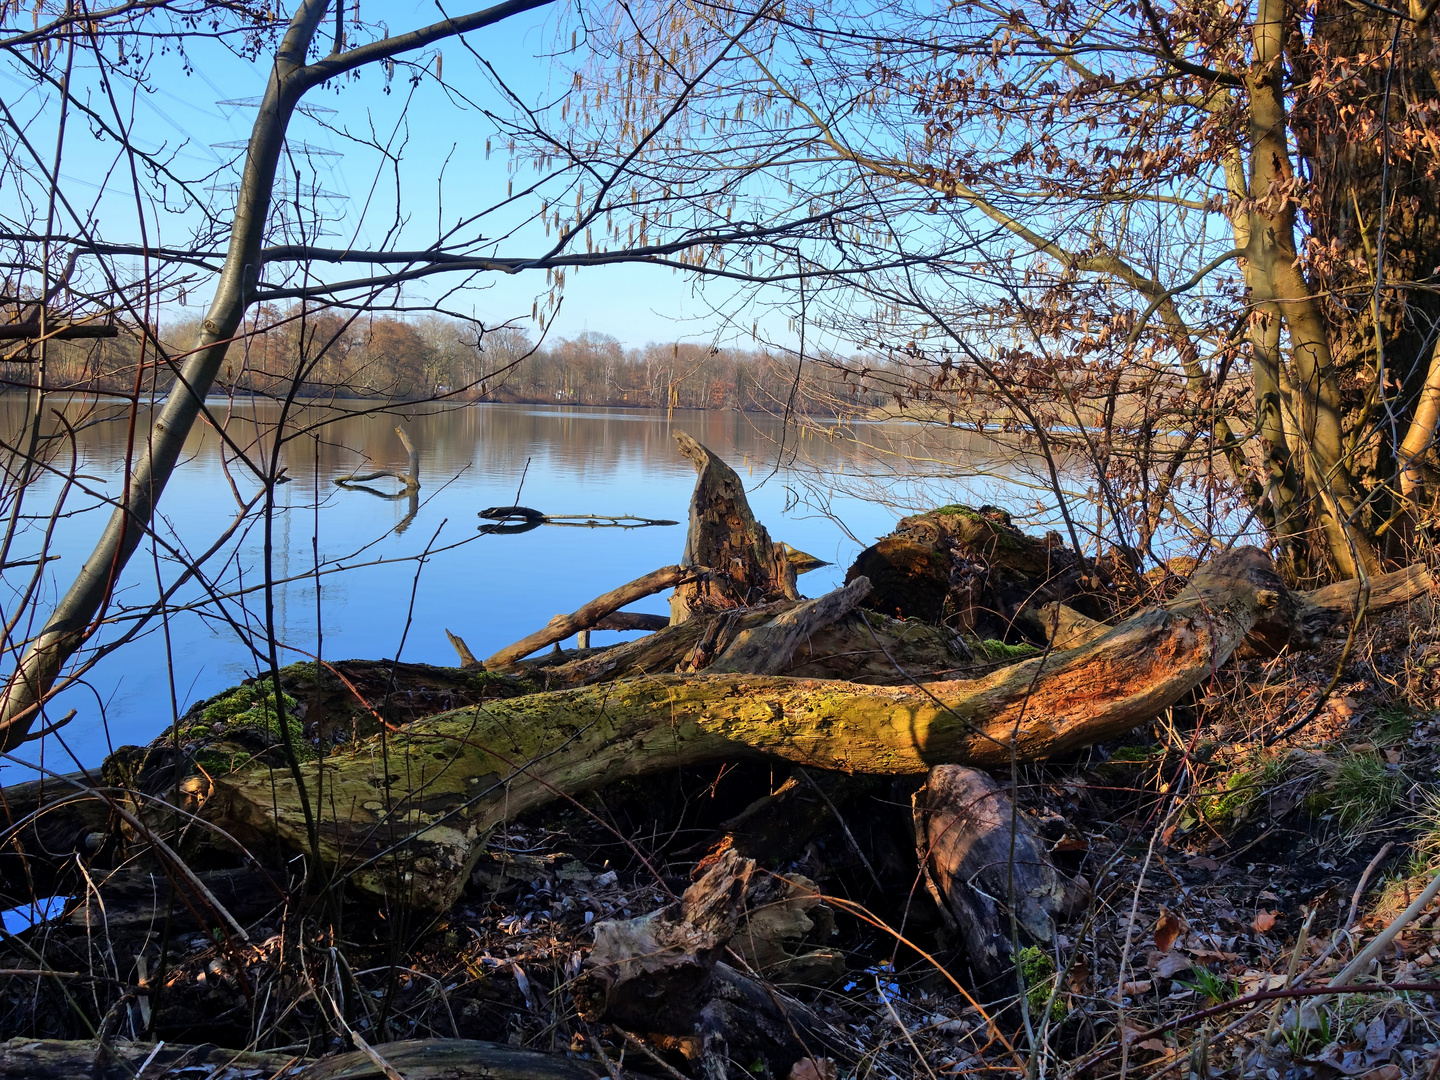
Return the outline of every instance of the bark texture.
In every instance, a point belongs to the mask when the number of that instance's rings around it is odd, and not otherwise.
[[[144,1080],[177,1080],[196,1077],[220,1080],[388,1080],[385,1071],[371,1056],[359,1050],[314,1062],[276,1052],[242,1052],[205,1045],[122,1043],[99,1045],[92,1041],[41,1040],[17,1038],[0,1045],[0,1080],[134,1080],[141,1065],[150,1062],[143,1073]],[[598,1073],[582,1064],[561,1057],[483,1041],[456,1039],[405,1040],[371,1047],[375,1054],[406,1080],[594,1080]]]
[[[796,569],[784,545],[773,542],[764,527],[753,516],[740,478],[724,461],[686,433],[677,432],[675,437],[681,453],[692,461],[698,475],[690,506],[690,518],[682,566],[713,568],[711,575],[677,588],[671,598],[671,622],[676,625],[700,613],[752,606],[779,599],[799,599],[795,584]]]
[[[1014,975],[1011,914],[1023,943],[1049,944],[1054,938],[1055,922],[1081,904],[1088,889],[1057,871],[1027,814],[1017,808],[992,777],[976,769],[949,764],[933,770],[914,801],[918,855],[937,905],[964,940],[972,967],[986,982],[1008,982]]]
[[[555,798],[625,778],[719,758],[768,755],[823,769],[895,775],[923,774],[939,763],[1005,766],[1013,759],[1037,760],[1117,736],[1160,712],[1222,665],[1250,633],[1288,634],[1298,605],[1261,551],[1239,548],[1197,572],[1189,588],[1167,607],[1143,612],[1081,648],[1041,656],[976,679],[887,687],[755,675],[655,675],[600,686],[526,695],[424,719],[346,753],[310,763],[300,772],[314,805],[329,808],[319,826],[322,857],[362,891],[435,912],[450,907],[480,850],[485,832],[497,822]],[[299,851],[309,846],[293,774],[263,768],[218,778],[205,812],[210,819]]]

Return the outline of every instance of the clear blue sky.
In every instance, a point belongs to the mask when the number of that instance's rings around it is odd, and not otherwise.
[[[338,218],[324,244],[378,245],[395,223],[395,175],[365,139],[404,146],[399,167],[402,217],[394,246],[424,247],[436,237],[440,205],[447,223],[505,195],[508,159],[498,143],[487,161],[486,145],[494,126],[477,108],[451,99],[433,78],[423,80],[403,110],[410,90],[401,68],[388,95],[379,68],[370,68],[357,80],[317,89],[305,100],[311,108],[291,125],[292,144],[312,147],[305,181],[340,197],[325,202]],[[224,205],[237,171],[222,168],[241,154],[255,110],[228,102],[259,99],[269,71],[268,57],[252,64],[211,43],[190,48],[193,71],[185,73],[174,53],[154,58],[152,91],[121,104],[133,112],[140,146],[172,152],[177,173],[198,177],[220,170],[199,185],[216,188],[218,205]],[[711,285],[698,297],[693,280],[667,269],[617,265],[568,275],[561,311],[550,332],[565,337],[587,330],[610,334],[628,346],[679,339],[708,340],[715,335],[746,345],[754,318],[773,340],[788,340],[786,321],[760,310],[740,310],[726,285]],[[550,59],[566,9],[551,6],[468,36],[467,41],[527,104],[556,96],[567,75]],[[72,126],[61,171],[66,187],[84,200],[96,199],[104,238],[122,243],[139,239],[134,200],[123,168],[103,179],[115,152]],[[480,287],[447,299],[451,307],[495,321],[522,315],[529,330],[532,305],[547,290],[544,272],[513,276],[489,274]],[[462,44],[443,42],[444,77],[480,107],[504,110],[506,106]],[[360,13],[367,23],[383,22],[394,35],[443,17],[435,3],[368,1]],[[37,114],[33,130],[37,146],[53,143],[54,100],[42,103],[33,87],[0,66],[0,96]],[[148,223],[153,243],[185,243],[193,216],[160,213]],[[172,305],[162,317],[167,321],[201,313],[211,285],[202,278],[187,292],[187,309]],[[504,254],[527,255],[544,249],[545,238],[538,228],[534,237],[515,237],[501,247]],[[441,278],[409,287],[405,297],[417,300],[437,295],[452,282]],[[746,333],[726,331],[712,307],[738,314]],[[83,72],[76,82],[91,85],[92,104],[101,99]]]

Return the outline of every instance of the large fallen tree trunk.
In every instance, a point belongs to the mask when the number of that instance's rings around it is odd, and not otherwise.
[[[313,807],[320,808],[319,855],[361,891],[431,911],[445,910],[455,900],[490,826],[527,809],[613,781],[720,758],[767,755],[825,769],[883,774],[920,774],[943,762],[995,767],[1052,756],[1118,736],[1162,711],[1213,673],[1252,634],[1270,641],[1290,635],[1303,608],[1259,549],[1229,551],[1196,573],[1189,588],[1167,606],[1142,612],[1080,648],[1039,656],[979,679],[890,687],[752,675],[660,675],[577,689],[527,695],[423,719],[347,753],[307,764],[300,772]],[[204,813],[232,830],[278,839],[295,851],[309,850],[299,790],[290,771],[264,768],[217,778]]]

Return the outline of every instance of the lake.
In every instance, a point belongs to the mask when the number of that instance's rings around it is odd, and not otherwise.
[[[299,410],[288,430],[309,429],[282,448],[280,460],[292,482],[278,486],[273,532],[274,616],[282,664],[305,659],[383,658],[453,665],[458,662],[444,630],[458,633],[481,659],[615,586],[680,559],[695,473],[676,448],[673,432],[685,431],[726,459],[745,481],[754,511],[773,536],[833,564],[800,578],[801,592],[813,596],[837,586],[860,548],[889,531],[902,513],[945,501],[1037,503],[1018,463],[992,458],[993,444],[958,432],[942,433],[943,449],[912,425],[834,425],[806,433],[761,414],[483,404],[400,408],[378,413],[318,406]],[[258,513],[204,566],[218,601],[193,582],[176,593],[167,627],[157,618],[145,634],[100,660],[81,685],[65,691],[47,709],[51,720],[74,708],[78,716],[56,738],[27,746],[22,756],[58,769],[97,766],[112,746],[149,741],[180,711],[258,671],[265,633],[263,523]],[[234,452],[252,455],[269,443],[280,406],[250,399],[209,403],[234,448],[227,450],[213,425],[195,432],[160,504],[161,536],[194,556],[210,547],[237,515],[236,489],[247,500],[261,488]],[[91,548],[109,512],[98,498],[118,494],[128,428],[123,413],[78,431],[79,468],[91,495],[72,494],[51,538],[40,615],[46,613]],[[682,521],[682,525],[636,529],[543,527],[518,535],[481,535],[479,509],[518,502],[549,514],[633,515]],[[421,489],[413,518],[408,502],[337,487],[332,480],[366,466],[404,467],[405,453],[393,429],[401,422],[420,453]],[[128,608],[149,604],[181,571],[173,554],[147,543],[130,562],[116,599]],[[31,486],[12,560],[37,556],[60,481],[49,475]],[[22,399],[0,398],[0,418],[12,446],[23,417]],[[7,604],[34,571],[23,566],[0,575]],[[664,594],[629,609],[667,614]],[[850,490],[832,493],[814,477],[838,477]],[[594,646],[622,640],[619,632],[596,632]],[[99,641],[114,640],[124,624],[103,629]],[[396,492],[396,481],[380,480],[375,489]],[[314,570],[317,553],[322,567],[318,599]],[[916,480],[908,457],[925,461]]]

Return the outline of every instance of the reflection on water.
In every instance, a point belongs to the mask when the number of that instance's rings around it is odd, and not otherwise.
[[[516,535],[482,535],[478,510],[519,503],[549,514],[624,515],[685,520],[695,472],[676,449],[672,433],[683,429],[729,461],[746,481],[756,513],[775,537],[834,564],[802,578],[802,591],[814,596],[838,584],[861,544],[889,531],[901,511],[941,499],[980,499],[989,491],[970,482],[991,447],[952,434],[944,451],[921,445],[917,430],[863,426],[803,436],[771,417],[743,414],[486,405],[371,412],[310,408],[295,413],[278,460],[290,481],[277,487],[271,542],[276,580],[274,617],[283,663],[308,658],[386,657],[445,664],[457,662],[444,631],[455,631],[482,657],[618,584],[680,559],[684,525],[631,530],[542,527]],[[51,717],[79,711],[62,738],[84,765],[96,765],[111,744],[149,740],[171,719],[171,691],[180,709],[255,672],[267,622],[262,589],[266,529],[257,514],[205,566],[212,592],[191,584],[177,592],[168,626],[157,619],[145,636],[99,661],[83,688],[69,690],[50,706]],[[229,443],[211,425],[196,430],[161,503],[161,539],[191,557],[207,549],[260,488],[255,471],[268,469],[278,405],[267,401],[216,402],[210,406]],[[81,429],[76,439],[86,492],[72,492],[56,525],[41,606],[35,627],[88,553],[108,514],[100,499],[118,494],[129,428],[123,416]],[[422,488],[415,502],[335,487],[332,480],[366,466],[404,469],[405,453],[393,429],[399,421],[419,450]],[[130,609],[149,603],[181,570],[166,546],[146,544],[125,573],[116,600]],[[11,559],[37,555],[61,482],[51,474],[27,493],[25,526]],[[910,506],[893,509],[878,494],[907,452],[926,458],[931,475],[945,480],[899,493]],[[843,475],[859,494],[824,495],[829,517],[819,512],[795,468],[774,469],[783,434],[787,466],[794,456],[817,474]],[[0,422],[11,445],[21,425],[23,402],[0,398]],[[33,570],[22,568],[0,575],[5,604],[12,605]],[[42,748],[53,767],[72,767],[59,744]],[[666,601],[658,595],[631,607],[664,614]],[[385,495],[399,490],[395,480],[373,483]],[[596,633],[595,645],[621,639],[618,633]],[[103,630],[99,640],[113,639],[123,626]],[[873,451],[857,456],[856,439]]]

